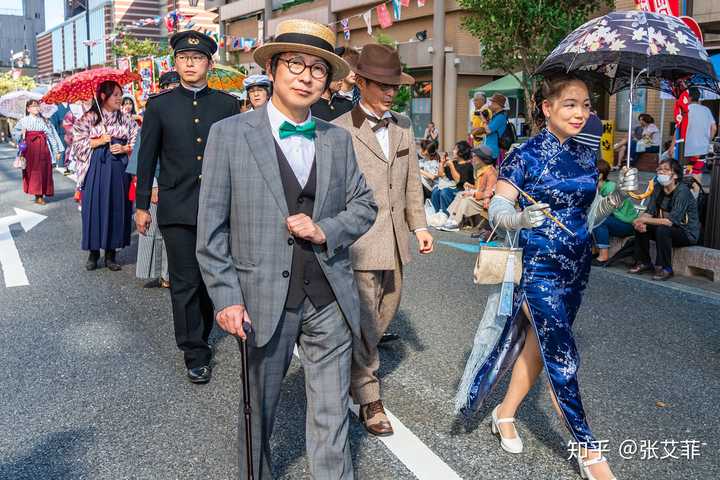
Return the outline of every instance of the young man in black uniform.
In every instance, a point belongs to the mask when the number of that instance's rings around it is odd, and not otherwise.
[[[143,122],[137,172],[136,225],[139,232],[144,234],[151,222],[149,210],[153,178],[158,160],[161,165],[158,179],[160,203],[158,202],[157,219],[167,250],[176,341],[179,349],[183,351],[189,380],[194,383],[205,383],[210,380],[212,351],[207,341],[213,325],[214,309],[201,276],[195,252],[197,216],[202,164],[206,140],[211,124],[240,112],[240,104],[234,96],[207,87],[207,72],[212,66],[212,55],[218,50],[215,41],[206,35],[193,31],[185,31],[176,34],[169,40],[174,51],[176,69],[180,77],[180,87],[153,95],[148,101]]]

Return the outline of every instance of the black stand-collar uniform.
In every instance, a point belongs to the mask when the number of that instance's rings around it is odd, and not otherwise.
[[[195,253],[197,216],[203,157],[210,127],[216,122],[241,112],[238,100],[229,94],[206,87],[196,91],[182,86],[151,96],[148,102],[141,131],[141,143],[138,157],[136,202],[138,209],[149,210],[153,179],[158,161],[160,165],[158,180],[159,196],[157,219],[167,251],[176,339],[177,345],[184,353],[187,368],[194,368],[209,365],[211,358],[211,350],[207,342],[213,323],[213,307],[200,273]]]

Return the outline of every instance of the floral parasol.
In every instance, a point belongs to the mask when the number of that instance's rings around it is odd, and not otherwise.
[[[216,64],[208,73],[208,84],[211,88],[226,91],[243,91],[243,80],[247,77],[243,73],[236,69],[225,65]]]
[[[691,29],[680,18],[642,11],[620,11],[607,14],[589,21],[568,35],[545,60],[535,73],[544,75],[556,71],[573,72],[600,80],[610,94],[630,87],[631,77],[644,70],[645,76],[633,79],[634,86],[665,90],[667,83],[681,79],[688,80],[688,86],[695,86],[720,93],[718,81],[706,50]]]
[[[126,70],[125,71],[113,68],[106,67],[102,67],[83,71],[66,78],[56,85],[43,97],[42,101],[46,103],[57,103],[64,102],[73,103],[82,100],[94,99],[98,86],[105,81],[116,81],[120,86],[136,81],[140,81],[140,76],[136,73]]]

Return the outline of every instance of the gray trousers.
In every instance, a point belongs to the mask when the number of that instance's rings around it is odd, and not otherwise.
[[[249,377],[251,396],[254,476],[256,480],[272,480],[270,440],[273,430],[282,381],[288,370],[296,342],[304,371],[307,403],[306,410],[306,446],[311,475],[314,480],[353,480],[353,470],[349,440],[349,398],[352,333],[338,305],[335,301],[318,312],[307,297],[302,307],[285,311],[274,335],[268,344],[259,348],[253,347],[252,337],[248,344]],[[247,479],[246,449],[243,408],[241,404],[239,432],[239,455],[241,480]]]

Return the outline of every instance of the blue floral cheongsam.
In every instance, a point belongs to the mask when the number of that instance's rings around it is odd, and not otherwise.
[[[523,251],[523,275],[519,286],[515,289],[512,314],[497,344],[482,366],[475,381],[474,392],[476,405],[481,403],[503,374],[511,368],[524,343],[526,323],[521,312],[526,301],[531,315],[530,323],[537,335],[546,373],[564,416],[564,420],[575,440],[591,448],[599,448],[587,423],[580,396],[577,375],[579,359],[571,328],[581,303],[582,295],[588,280],[591,262],[591,237],[587,225],[587,214],[595,196],[598,174],[595,164],[596,155],[594,151],[570,139],[563,144],[551,132],[543,131],[512,152],[502,164],[499,179],[508,181],[526,192],[538,202],[549,204],[551,211],[574,235],[568,233],[547,218],[540,227],[520,230],[519,241]],[[530,203],[520,194],[519,203],[521,208],[527,207]]]

